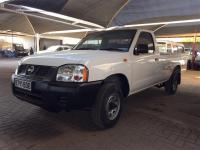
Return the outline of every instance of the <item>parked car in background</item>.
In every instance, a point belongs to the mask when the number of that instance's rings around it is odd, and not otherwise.
[[[24,48],[23,44],[13,44],[13,48],[15,53],[15,56],[18,57],[22,56],[22,57],[30,55],[29,54],[29,50],[25,49]]]
[[[115,30],[107,30],[88,34],[80,43],[71,50],[64,52],[49,53],[48,55],[42,54],[30,56],[20,61],[15,73],[12,76],[12,84],[13,94],[20,99],[41,107],[50,111],[55,111],[75,109],[84,109],[91,110],[92,119],[95,125],[102,129],[113,127],[119,120],[122,109],[124,99],[129,96],[154,86],[160,87],[164,87],[167,94],[171,95],[176,93],[178,86],[181,82],[181,68],[180,63],[172,61],[168,55],[160,55],[158,51],[154,33],[150,31],[137,29],[117,29]]]
[[[3,50],[3,55],[1,56],[8,58],[12,58],[16,57],[16,54],[14,50],[10,49],[7,49]]]
[[[29,54],[29,50],[25,49],[24,48],[23,44],[15,44],[7,43],[3,45],[2,43],[3,46],[1,46],[1,51],[0,49],[2,57],[6,57],[10,58],[15,57],[21,57],[28,56]]]
[[[37,52],[37,54],[48,53],[52,52],[56,52],[68,50],[72,48],[72,46],[66,45],[53,45],[55,46],[51,46],[45,50],[40,50],[42,51]]]
[[[189,52],[186,52],[185,49],[184,45],[179,43],[168,41],[158,41],[158,45],[160,54],[163,55],[170,55],[171,58],[174,58],[174,61],[176,61],[180,63],[182,65],[186,65],[187,63],[187,61],[189,57]]]
[[[194,69],[195,69],[199,70],[200,68],[200,50],[196,50],[195,55],[194,65],[193,63],[192,65],[192,53],[191,51],[190,58],[188,60],[187,65],[187,69],[190,70],[194,67]]]
[[[185,46],[185,51],[190,54],[192,50],[192,48],[187,48],[189,47],[186,48]]]

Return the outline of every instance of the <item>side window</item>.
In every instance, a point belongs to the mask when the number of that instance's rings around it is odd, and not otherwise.
[[[134,53],[134,54],[138,55],[136,54],[151,54],[155,52],[155,47],[153,38],[151,33],[145,32],[141,32],[139,37],[135,48]]]

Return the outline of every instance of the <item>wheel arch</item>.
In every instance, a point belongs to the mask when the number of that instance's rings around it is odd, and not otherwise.
[[[181,65],[177,65],[177,67],[176,65],[173,71],[172,76],[177,70],[178,72],[178,83],[181,84]]]
[[[128,79],[124,74],[118,73],[119,74],[114,74],[107,77],[104,81],[105,82],[107,82],[118,79],[120,82],[120,86],[122,90],[124,97],[127,97],[128,96],[130,91],[130,87]]]

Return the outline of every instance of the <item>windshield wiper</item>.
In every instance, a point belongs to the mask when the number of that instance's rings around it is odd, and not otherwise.
[[[119,51],[126,52],[123,50],[118,48],[114,48],[110,47],[111,48],[104,48],[99,50],[101,50],[114,51]]]

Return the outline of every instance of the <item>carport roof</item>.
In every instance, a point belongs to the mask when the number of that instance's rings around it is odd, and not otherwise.
[[[196,35],[198,36],[200,32],[200,22],[195,22],[197,23],[189,23],[177,24],[167,25],[160,30],[159,30],[154,33],[158,36],[167,37],[175,36],[177,37],[182,35],[187,36],[192,36]]]
[[[95,23],[100,25],[106,27],[112,19],[122,7],[126,4],[128,0],[55,0],[12,0],[7,3],[11,4],[27,6],[44,10],[54,12],[68,16],[69,16],[80,19]]]
[[[28,6],[41,9],[58,13],[73,17],[80,19],[89,21],[106,27],[112,20],[112,22],[110,25],[114,26],[119,25],[123,25],[140,23],[168,21],[181,20],[200,18],[200,1],[198,0],[147,0],[104,0],[55,0],[57,1],[49,0],[12,0],[7,2],[11,4]]]
[[[137,24],[155,23],[175,21],[196,19],[200,19],[200,0],[138,0],[78,0],[55,0],[57,1],[49,0],[8,0],[7,4],[10,4],[27,6],[54,12],[68,16],[84,20],[106,27],[119,26]],[[170,34],[168,33],[178,34],[193,33],[197,31],[196,28],[198,29],[198,25],[190,24],[183,24],[180,26],[180,30],[176,30],[179,28],[175,25],[168,25],[165,23],[158,26],[151,27],[144,27],[150,29],[155,29],[155,27],[159,27],[160,29],[156,33],[160,35],[163,34]],[[68,27],[67,30],[71,30]],[[195,26],[195,31],[193,30]],[[61,29],[56,29],[57,31]],[[161,28],[162,25],[165,25]]]
[[[29,16],[19,14],[5,11],[0,10],[1,17],[0,18],[0,30],[8,30],[15,31],[28,34],[33,35],[36,33],[41,33],[48,32],[54,30],[64,30],[68,29],[69,30],[76,29],[80,29],[80,28],[70,25],[66,25],[68,24],[53,21],[40,18],[37,18]]]

